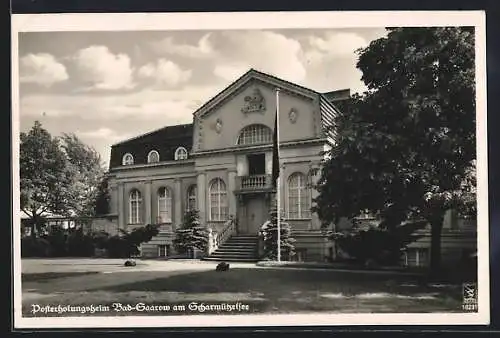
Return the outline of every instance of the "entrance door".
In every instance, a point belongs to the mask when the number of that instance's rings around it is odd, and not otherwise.
[[[248,173],[250,176],[257,175],[261,175],[265,174],[265,154],[249,154],[251,155],[247,155],[248,165],[249,170]]]
[[[246,225],[247,225],[246,230],[247,234],[256,235],[258,234],[260,228],[267,219],[267,214],[266,205],[264,197],[257,197],[248,199],[246,208],[247,210],[246,214],[247,218]]]

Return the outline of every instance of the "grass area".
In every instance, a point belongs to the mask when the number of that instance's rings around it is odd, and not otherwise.
[[[207,304],[238,303],[248,305],[248,310],[237,313],[280,313],[333,312],[344,313],[403,312],[408,313],[437,312],[461,312],[461,286],[434,287],[423,285],[413,277],[394,274],[360,273],[318,270],[234,268],[225,272],[217,272],[212,270],[154,271],[147,271],[61,275],[52,274],[49,283],[46,275],[23,277],[23,316],[41,316],[31,312],[33,304],[40,305],[108,306],[110,310],[104,313],[95,313],[95,315],[135,315],[142,314],[157,315],[200,314],[179,306],[176,311],[134,312],[113,312],[113,303],[158,305],[185,305],[190,302],[202,302]],[[82,315],[75,312],[62,315]],[[219,313],[235,313],[223,311]]]
[[[94,274],[99,273],[95,271],[90,271],[88,272],[55,272],[41,273],[23,274],[22,277],[22,282],[34,282],[34,281],[38,282],[49,281],[54,279],[58,279],[67,277],[80,276]]]

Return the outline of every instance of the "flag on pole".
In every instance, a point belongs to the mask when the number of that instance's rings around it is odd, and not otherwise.
[[[279,87],[276,90],[276,108],[275,123],[273,141],[273,163],[272,174],[273,184],[276,189],[277,215],[277,261],[280,262],[281,260],[281,208],[280,185],[280,165],[279,161],[280,157],[279,150]]]
[[[280,172],[279,163],[279,153],[278,132],[278,107],[276,110],[274,129],[273,140],[273,146],[272,167],[272,183],[274,188],[278,187],[277,186],[277,180],[279,176]]]

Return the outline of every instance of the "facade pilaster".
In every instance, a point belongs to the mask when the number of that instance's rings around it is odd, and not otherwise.
[[[144,200],[145,206],[144,211],[145,209],[144,224],[148,224],[152,223],[152,204],[151,185],[151,181],[147,181],[144,183],[145,189]]]
[[[181,187],[181,179],[177,177],[174,181],[174,214],[173,221],[174,219],[173,226],[174,228],[182,223],[183,216],[182,213],[182,205],[184,200]]]
[[[206,185],[206,173],[202,172],[198,174],[197,179],[197,193],[198,191],[197,197],[198,207],[200,222],[202,224],[206,224],[207,218],[206,202],[207,198]]]

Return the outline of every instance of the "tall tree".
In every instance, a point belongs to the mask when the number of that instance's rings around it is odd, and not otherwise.
[[[52,137],[48,131],[43,128],[40,122],[36,121],[29,132],[20,134],[20,185],[21,209],[28,216],[33,237],[38,232],[43,224],[44,217],[47,213],[60,214],[67,214],[69,210],[66,199],[72,183],[71,173],[68,169],[65,154],[61,149],[58,139]]]
[[[104,177],[104,170],[99,153],[93,148],[82,142],[76,135],[64,133],[61,137],[61,143],[63,151],[66,154],[68,170],[72,173],[72,188],[68,197],[68,206],[76,216],[83,217],[88,217],[95,216],[95,204],[99,194],[99,188]]]
[[[109,184],[109,178],[105,175],[102,179],[98,186],[98,190],[95,197],[93,205],[94,215],[99,216],[107,215],[110,211],[110,204],[109,206],[110,200],[109,187],[108,182]]]
[[[352,97],[348,114],[339,114],[336,122],[339,138],[323,166],[315,208],[325,225],[344,217],[353,217],[366,209],[382,218],[382,226],[391,229],[410,217],[415,216],[427,220],[431,227],[431,269],[436,272],[440,267],[442,227],[445,211],[450,208],[457,208],[467,203],[475,211],[475,190],[471,187],[474,183],[476,150],[475,137],[475,121],[474,29],[467,27],[444,27],[440,28],[390,28],[386,37],[375,40],[367,47],[360,50],[357,66],[362,72],[362,79],[368,88],[368,92]]]

